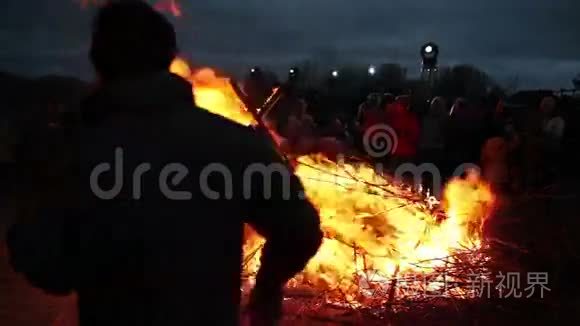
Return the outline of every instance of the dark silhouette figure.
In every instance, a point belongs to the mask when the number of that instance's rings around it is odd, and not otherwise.
[[[254,324],[272,324],[281,316],[282,290],[286,282],[304,267],[320,246],[322,235],[316,210],[302,195],[302,186],[268,142],[252,130],[195,107],[190,84],[167,71],[176,51],[175,33],[170,23],[145,3],[132,1],[110,4],[101,9],[95,20],[91,58],[100,79],[99,88],[83,104],[81,125],[78,129],[78,167],[70,202],[45,212],[37,221],[17,224],[11,229],[8,240],[13,267],[37,287],[56,294],[78,293],[80,325],[237,325],[239,320],[243,227],[246,221],[266,239],[256,283],[249,301],[249,315]],[[265,172],[255,162],[276,171]],[[95,173],[108,162],[110,169]]]
[[[251,68],[250,74],[244,79],[244,91],[246,94],[250,105],[255,108],[260,108],[272,93],[272,84],[266,77],[265,73],[258,67]]]
[[[450,111],[447,129],[447,137],[446,141],[451,167],[454,169],[460,165],[466,163],[473,163],[477,164],[479,161],[484,135],[485,137],[485,121],[483,117],[482,112],[477,106],[463,98],[457,98]]]

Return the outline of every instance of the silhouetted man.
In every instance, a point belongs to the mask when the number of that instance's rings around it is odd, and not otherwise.
[[[322,236],[317,212],[303,196],[301,185],[266,140],[257,137],[252,130],[228,121],[194,106],[190,83],[166,72],[176,52],[175,33],[169,22],[143,2],[123,2],[104,6],[96,17],[90,57],[101,82],[97,91],[83,106],[84,125],[79,130],[79,189],[68,205],[68,210],[57,210],[33,224],[16,224],[9,236],[13,266],[36,286],[53,293],[65,294],[75,290],[79,298],[80,325],[237,325],[239,318],[243,225],[246,221],[266,238],[256,284],[250,299],[250,314],[255,324],[273,324],[281,315],[282,289],[287,280],[301,270],[318,249]]]

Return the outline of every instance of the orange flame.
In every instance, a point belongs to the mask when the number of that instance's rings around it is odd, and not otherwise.
[[[411,191],[392,184],[368,165],[337,164],[319,155],[300,156],[296,173],[303,183],[308,197],[319,210],[322,227],[325,233],[325,239],[318,253],[309,263],[302,274],[295,278],[294,282],[305,280],[321,289],[328,288],[338,288],[350,296],[358,285],[357,276],[364,271],[372,270],[387,278],[396,273],[425,273],[443,263],[433,259],[447,257],[455,251],[464,248],[478,248],[481,244],[483,222],[489,216],[495,200],[490,188],[475,174],[471,174],[465,179],[454,179],[446,185],[443,202],[446,218],[441,221],[428,207],[426,203],[412,199],[418,197]],[[192,81],[197,104],[201,107],[245,125],[256,123],[231,88],[228,78],[218,77],[212,69],[204,68],[192,73],[186,61],[177,58],[170,70]],[[253,254],[246,259],[245,272],[251,275],[259,268],[259,250],[263,242],[254,232],[248,231],[244,252]],[[417,262],[424,262],[418,267]]]
[[[183,59],[179,57],[178,57],[173,60],[173,61],[170,66],[169,70],[173,73],[178,75],[185,79],[190,80],[192,73],[192,71],[188,63]]]
[[[213,113],[221,115],[231,120],[247,126],[255,123],[253,116],[245,110],[244,105],[237,96],[230,83],[230,79],[225,77],[218,77],[215,71],[209,68],[203,68],[193,72],[189,67],[186,61],[181,58],[176,58],[170,67],[170,71],[192,82],[196,105]],[[229,108],[225,110],[222,108]]]

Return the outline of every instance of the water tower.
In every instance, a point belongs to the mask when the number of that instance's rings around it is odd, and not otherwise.
[[[428,81],[431,85],[436,78],[438,73],[438,66],[439,46],[432,42],[424,44],[421,48],[420,53],[422,60],[421,73],[421,77],[423,81]]]

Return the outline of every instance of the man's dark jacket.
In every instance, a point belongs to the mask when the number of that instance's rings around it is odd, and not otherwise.
[[[161,74],[134,81],[120,82],[102,87],[83,107],[83,126],[78,131],[79,171],[73,171],[78,188],[65,209],[56,209],[40,218],[38,222],[16,225],[8,236],[14,268],[27,276],[31,283],[50,292],[62,294],[76,291],[79,298],[80,325],[234,325],[238,323],[242,258],[243,224],[247,222],[267,239],[262,255],[262,267],[257,279],[255,306],[264,311],[277,312],[280,285],[302,269],[320,245],[321,235],[318,214],[310,203],[303,199],[302,187],[295,175],[285,179],[279,171],[289,172],[282,160],[270,144],[250,129],[195,107],[190,84],[175,75]],[[101,193],[112,188],[118,166],[117,181],[124,180],[119,192]],[[109,163],[110,170],[90,176],[96,166],[104,167],[101,163]],[[259,164],[272,168],[273,174],[261,168]],[[115,153],[123,159],[115,163]]]

